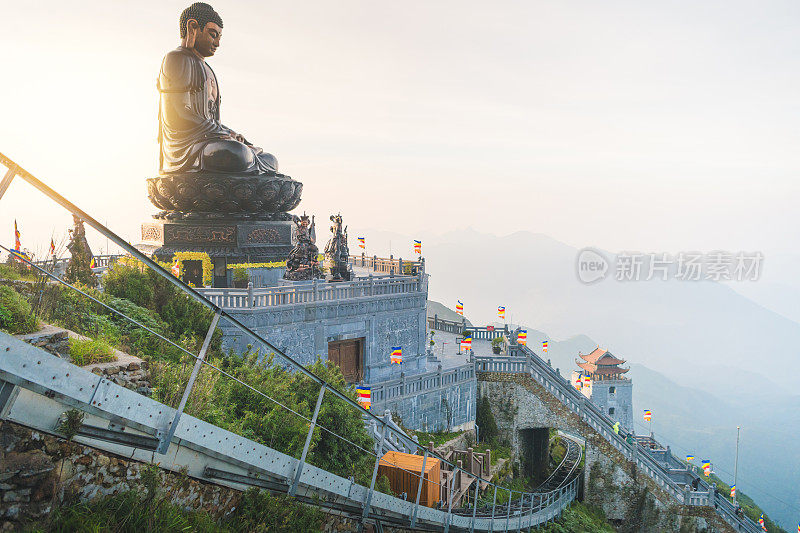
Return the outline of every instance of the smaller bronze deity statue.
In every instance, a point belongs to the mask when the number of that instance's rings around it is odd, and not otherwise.
[[[284,275],[284,279],[295,281],[315,279],[321,277],[321,272],[318,259],[319,250],[315,243],[316,239],[314,218],[312,215],[311,219],[304,213],[302,217],[295,221],[297,234],[297,245],[290,253],[287,259],[287,267]]]
[[[348,263],[349,257],[349,250],[347,242],[347,227],[342,228],[342,218],[340,214],[336,215],[331,215],[330,219],[333,223],[330,229],[333,235],[326,245],[325,252],[325,264],[329,269],[331,276],[331,281],[350,281],[351,275]]]

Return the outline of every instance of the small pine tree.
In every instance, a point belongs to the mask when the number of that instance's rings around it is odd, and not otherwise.
[[[75,226],[72,232],[72,239],[68,246],[71,256],[65,275],[65,280],[70,283],[74,283],[78,282],[86,286],[93,287],[97,286],[97,279],[91,269],[91,264],[92,254],[85,236],[85,230],[81,219],[74,217],[75,222]]]
[[[491,408],[488,396],[483,395],[478,398],[477,404],[476,423],[478,425],[480,438],[485,442],[490,442],[498,436],[498,429],[496,421],[491,411]]]

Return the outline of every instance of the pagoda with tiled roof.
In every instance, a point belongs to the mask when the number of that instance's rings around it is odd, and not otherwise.
[[[618,358],[606,350],[598,347],[590,353],[585,355],[579,352],[579,357],[583,359],[583,362],[577,362],[578,366],[591,376],[592,381],[617,380],[622,380],[627,379],[622,375],[629,371],[629,368],[622,368],[618,365],[624,364],[626,361]]]

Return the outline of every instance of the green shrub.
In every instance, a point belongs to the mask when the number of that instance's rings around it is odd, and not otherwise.
[[[245,268],[234,268],[233,271],[233,282],[247,283],[250,279],[248,270]]]
[[[21,276],[17,269],[13,265],[9,264],[0,264],[0,279],[13,280],[20,280]]]
[[[92,301],[71,289],[60,286],[49,286],[44,293],[42,311],[47,320],[78,333],[100,339],[125,352],[142,357],[180,361],[182,352],[129,320]],[[86,293],[117,310],[153,331],[196,352],[202,342],[205,332],[202,337],[194,334],[193,329],[208,328],[209,322],[203,324],[204,316],[194,312],[188,306],[178,313],[191,321],[188,327],[175,319],[172,325],[165,322],[155,311],[142,307],[127,299],[93,289],[85,288]],[[219,329],[212,340],[211,353],[219,353],[221,334]],[[174,305],[185,306],[187,302],[178,300]],[[163,309],[170,310],[173,304],[167,303]],[[210,321],[210,315],[206,313],[205,317]]]
[[[147,272],[135,267],[120,263],[116,263],[106,273],[103,279],[104,291],[119,298],[124,298],[141,307],[151,308],[153,302],[155,297],[155,289]]]
[[[116,360],[112,347],[107,343],[100,339],[81,339],[69,338],[70,350],[70,356],[73,363],[79,366],[84,366],[97,363],[103,363]]]
[[[292,456],[299,457],[308,432],[308,422],[275,402],[284,405],[307,418],[311,417],[319,392],[319,385],[299,372],[289,372],[270,358],[260,360],[257,352],[240,356],[230,355],[213,362],[226,372],[267,395],[274,401],[208,367],[204,367],[199,374],[195,387],[202,387],[202,393],[193,393],[186,407],[187,413]],[[344,477],[354,476],[358,483],[369,484],[374,462],[363,450],[372,450],[373,443],[366,430],[359,412],[331,393],[326,393],[318,417],[318,424],[329,430],[324,432],[318,426],[313,435],[307,459],[309,463]],[[153,364],[153,391],[155,399],[173,406],[181,396],[193,362],[186,358],[184,365],[165,361]],[[351,398],[356,400],[355,389],[347,386],[338,367],[318,361],[309,368]],[[344,437],[346,441],[332,435],[330,431]]]
[[[0,328],[12,334],[21,334],[30,333],[36,331],[38,326],[30,305],[24,298],[10,287],[6,286],[0,286]]]
[[[117,262],[108,272],[104,279],[104,290],[106,295],[131,302],[136,306],[151,311],[153,317],[164,324],[161,333],[175,341],[186,335],[197,339],[195,352],[198,349],[207,332],[213,313],[207,308],[182,292],[166,279],[139,263]],[[212,339],[211,353],[219,353],[222,332],[218,331]]]
[[[35,281],[37,277],[37,271],[23,262],[17,260],[0,264],[0,279],[13,280],[20,280]]]

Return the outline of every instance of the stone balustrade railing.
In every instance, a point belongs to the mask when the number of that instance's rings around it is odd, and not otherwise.
[[[397,274],[416,275],[420,273],[424,273],[425,265],[424,258],[417,261],[410,261],[399,258],[395,259],[392,255],[388,258],[380,258],[376,256],[367,256],[364,254],[349,256],[348,261],[354,267],[358,267],[372,269],[373,272],[387,274]]]
[[[760,529],[751,519],[737,516],[731,503],[715,491],[693,491],[685,489],[672,480],[668,469],[648,453],[645,447],[635,441],[631,444],[613,430],[614,421],[572,386],[560,373],[527,347],[513,343],[510,350],[511,356],[474,357],[475,372],[523,373],[530,376],[597,432],[628,460],[635,463],[639,469],[650,477],[657,486],[685,505],[713,505],[722,518],[741,531],[757,533]]]
[[[436,314],[432,317],[428,317],[428,328],[434,330],[442,331],[457,334],[461,334],[467,326],[466,325],[466,319],[462,319],[461,321],[453,321],[440,318]]]
[[[510,333],[507,324],[502,328],[497,328],[493,326],[469,326],[466,328],[472,335],[473,340],[492,340],[499,337],[508,337]]]
[[[404,398],[470,381],[475,380],[475,366],[468,364],[444,370],[440,366],[436,371],[384,381],[377,384],[371,384],[371,398],[374,408],[383,408],[386,402]]]
[[[251,285],[247,289],[233,288],[202,288],[196,290],[215,304],[226,309],[261,308],[315,302],[326,302],[364,297],[384,296],[425,292],[427,282],[423,274],[415,276],[358,277],[354,281],[329,283],[316,279],[307,283],[282,286],[255,288]]]
[[[65,268],[71,259],[70,257],[62,257],[62,258],[39,260],[33,261],[33,264],[46,269],[58,269]],[[125,255],[114,254],[93,255],[96,269],[104,269]]]

